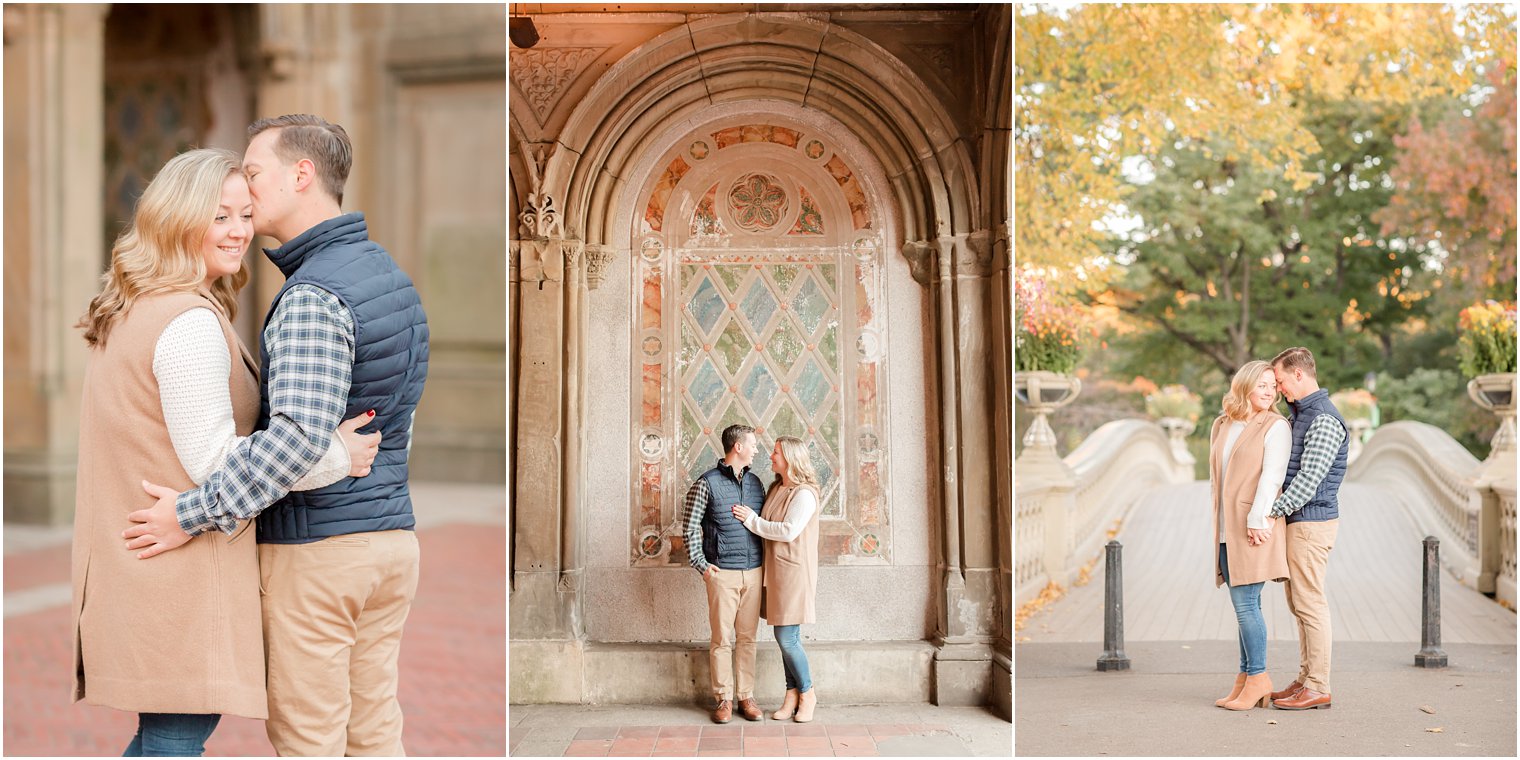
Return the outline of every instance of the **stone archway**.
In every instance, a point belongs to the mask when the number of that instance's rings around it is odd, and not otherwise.
[[[991,644],[1001,617],[996,585],[997,557],[979,549],[993,545],[992,440],[964,442],[959,420],[970,417],[974,436],[991,437],[987,388],[966,389],[962,366],[990,361],[975,351],[986,342],[988,277],[1000,266],[995,227],[983,205],[987,178],[997,159],[973,161],[972,133],[954,124],[933,92],[903,61],[856,31],[798,14],[745,13],[694,18],[603,64],[592,47],[535,51],[532,59],[562,69],[532,69],[535,80],[573,82],[581,73],[604,65],[567,114],[535,114],[524,97],[512,100],[520,230],[512,249],[522,344],[515,470],[520,478],[514,514],[513,672],[537,684],[527,700],[581,701],[615,654],[582,641],[649,642],[631,631],[654,629],[662,642],[705,638],[705,623],[685,618],[668,601],[682,596],[683,564],[671,558],[669,488],[684,489],[677,466],[703,450],[694,442],[726,414],[720,403],[683,439],[680,414],[701,365],[684,372],[652,369],[659,408],[645,417],[646,358],[680,349],[680,321],[643,321],[644,262],[662,262],[664,282],[652,299],[663,316],[707,282],[736,309],[762,280],[773,298],[781,292],[774,280],[751,275],[718,284],[721,273],[679,279],[692,234],[649,255],[637,225],[684,143],[723,118],[747,115],[750,126],[776,125],[754,114],[778,113],[784,127],[806,132],[807,119],[854,145],[849,166],[866,176],[880,220],[877,258],[887,278],[891,361],[911,356],[913,367],[892,369],[893,395],[914,412],[915,447],[883,445],[893,456],[888,478],[916,480],[912,492],[895,480],[885,489],[897,500],[917,500],[916,544],[893,541],[886,572],[902,571],[915,551],[921,575],[909,583],[870,585],[860,595],[867,607],[875,591],[918,596],[891,601],[892,624],[912,628],[898,654],[881,655],[911,684],[898,698],[978,705],[987,698]],[[699,176],[703,159],[689,156],[663,208],[687,226],[723,176]],[[624,666],[686,672],[681,648],[653,644]],[[738,397],[759,364],[734,352],[726,392]],[[712,322],[708,337],[717,340],[734,323],[752,349],[766,330],[737,318]],[[806,175],[780,172],[774,181],[799,205]],[[575,684],[556,682],[551,665],[569,658],[581,667]],[[564,127],[527,138],[517,125],[551,122]],[[890,509],[882,524],[902,528],[903,511]],[[716,207],[701,225],[732,222]],[[558,389],[551,400],[528,389],[543,383]],[[765,401],[764,417],[777,412],[779,392]],[[975,368],[964,376],[987,384],[987,372]],[[684,265],[718,264],[723,258],[693,259]],[[796,221],[797,205],[779,216]]]

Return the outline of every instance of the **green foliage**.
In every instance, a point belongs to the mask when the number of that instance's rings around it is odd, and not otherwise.
[[[1373,420],[1373,412],[1377,402],[1370,392],[1364,389],[1347,389],[1331,394],[1331,402],[1346,420],[1360,419],[1369,421]]]
[[[1516,313],[1514,304],[1501,304],[1490,301],[1463,309],[1459,316],[1460,332],[1459,346],[1460,364],[1463,374],[1470,378],[1493,373],[1512,373],[1516,371]]]
[[[1466,391],[1466,383],[1458,373],[1450,369],[1435,369],[1421,368],[1400,379],[1384,372],[1377,375],[1376,384],[1381,424],[1402,420],[1423,422],[1445,430],[1479,460],[1486,458],[1489,451],[1489,442],[1497,427],[1497,418],[1491,413],[1481,409],[1471,402]]]

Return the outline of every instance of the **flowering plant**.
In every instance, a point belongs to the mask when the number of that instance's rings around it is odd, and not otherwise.
[[[1047,371],[1068,375],[1075,367],[1083,352],[1080,311],[1074,306],[1056,303],[1045,281],[1022,269],[1015,278],[1015,354],[1017,371]]]
[[[1461,370],[1469,377],[1497,373],[1512,373],[1516,371],[1516,306],[1512,303],[1499,303],[1491,300],[1481,304],[1476,304],[1461,311],[1459,318],[1459,349]]]
[[[1331,402],[1347,421],[1358,419],[1372,421],[1376,399],[1370,392],[1364,389],[1351,389],[1340,391],[1331,395]]]
[[[1202,411],[1202,397],[1192,392],[1184,384],[1167,385],[1156,392],[1145,396],[1146,413],[1157,418],[1180,418],[1196,424]]]

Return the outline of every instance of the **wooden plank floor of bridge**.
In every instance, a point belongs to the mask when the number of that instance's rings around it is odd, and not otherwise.
[[[1123,545],[1125,641],[1236,640],[1238,631],[1227,591],[1213,584],[1207,482],[1194,482],[1159,488],[1144,497],[1129,513],[1117,537]],[[1351,482],[1341,492],[1341,524],[1327,574],[1333,636],[1336,642],[1420,642],[1422,535],[1402,506],[1377,486]],[[1016,637],[1023,642],[1103,642],[1104,561],[1099,557],[1087,584],[1069,589],[1064,597],[1032,617]],[[1442,643],[1513,644],[1516,640],[1516,615],[1455,580],[1449,573],[1442,572]],[[1270,583],[1263,589],[1262,606],[1270,640],[1297,639],[1296,622],[1287,606],[1282,584]]]

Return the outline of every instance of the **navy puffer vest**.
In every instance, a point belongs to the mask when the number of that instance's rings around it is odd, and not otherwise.
[[[702,520],[702,536],[704,557],[708,563],[727,570],[748,570],[760,567],[763,561],[763,540],[749,530],[733,516],[732,508],[734,504],[743,504],[759,514],[764,506],[765,490],[760,478],[747,468],[743,469],[742,480],[736,478],[732,469],[721,462],[701,476],[708,486],[708,505]]]
[[[1283,487],[1287,488],[1299,471],[1305,447],[1305,438],[1315,418],[1327,414],[1337,420],[1346,434],[1331,466],[1314,495],[1303,508],[1287,517],[1286,523],[1327,521],[1338,518],[1338,491],[1346,473],[1349,444],[1349,429],[1344,419],[1332,403],[1326,390],[1321,389],[1295,402],[1289,402],[1292,431],[1292,451]]]
[[[270,308],[270,314],[289,288],[299,284],[313,285],[337,296],[354,318],[355,359],[344,420],[374,408],[377,421],[359,431],[383,433],[380,448],[369,475],[361,478],[346,477],[322,489],[290,493],[258,516],[259,543],[307,543],[338,535],[415,528],[409,492],[407,458],[413,412],[421,396],[428,367],[429,331],[419,297],[410,279],[382,247],[369,240],[363,214],[352,213],[322,222],[278,249],[264,251],[288,278]],[[266,429],[269,421],[268,388],[269,355],[261,346],[261,412],[257,429]]]

